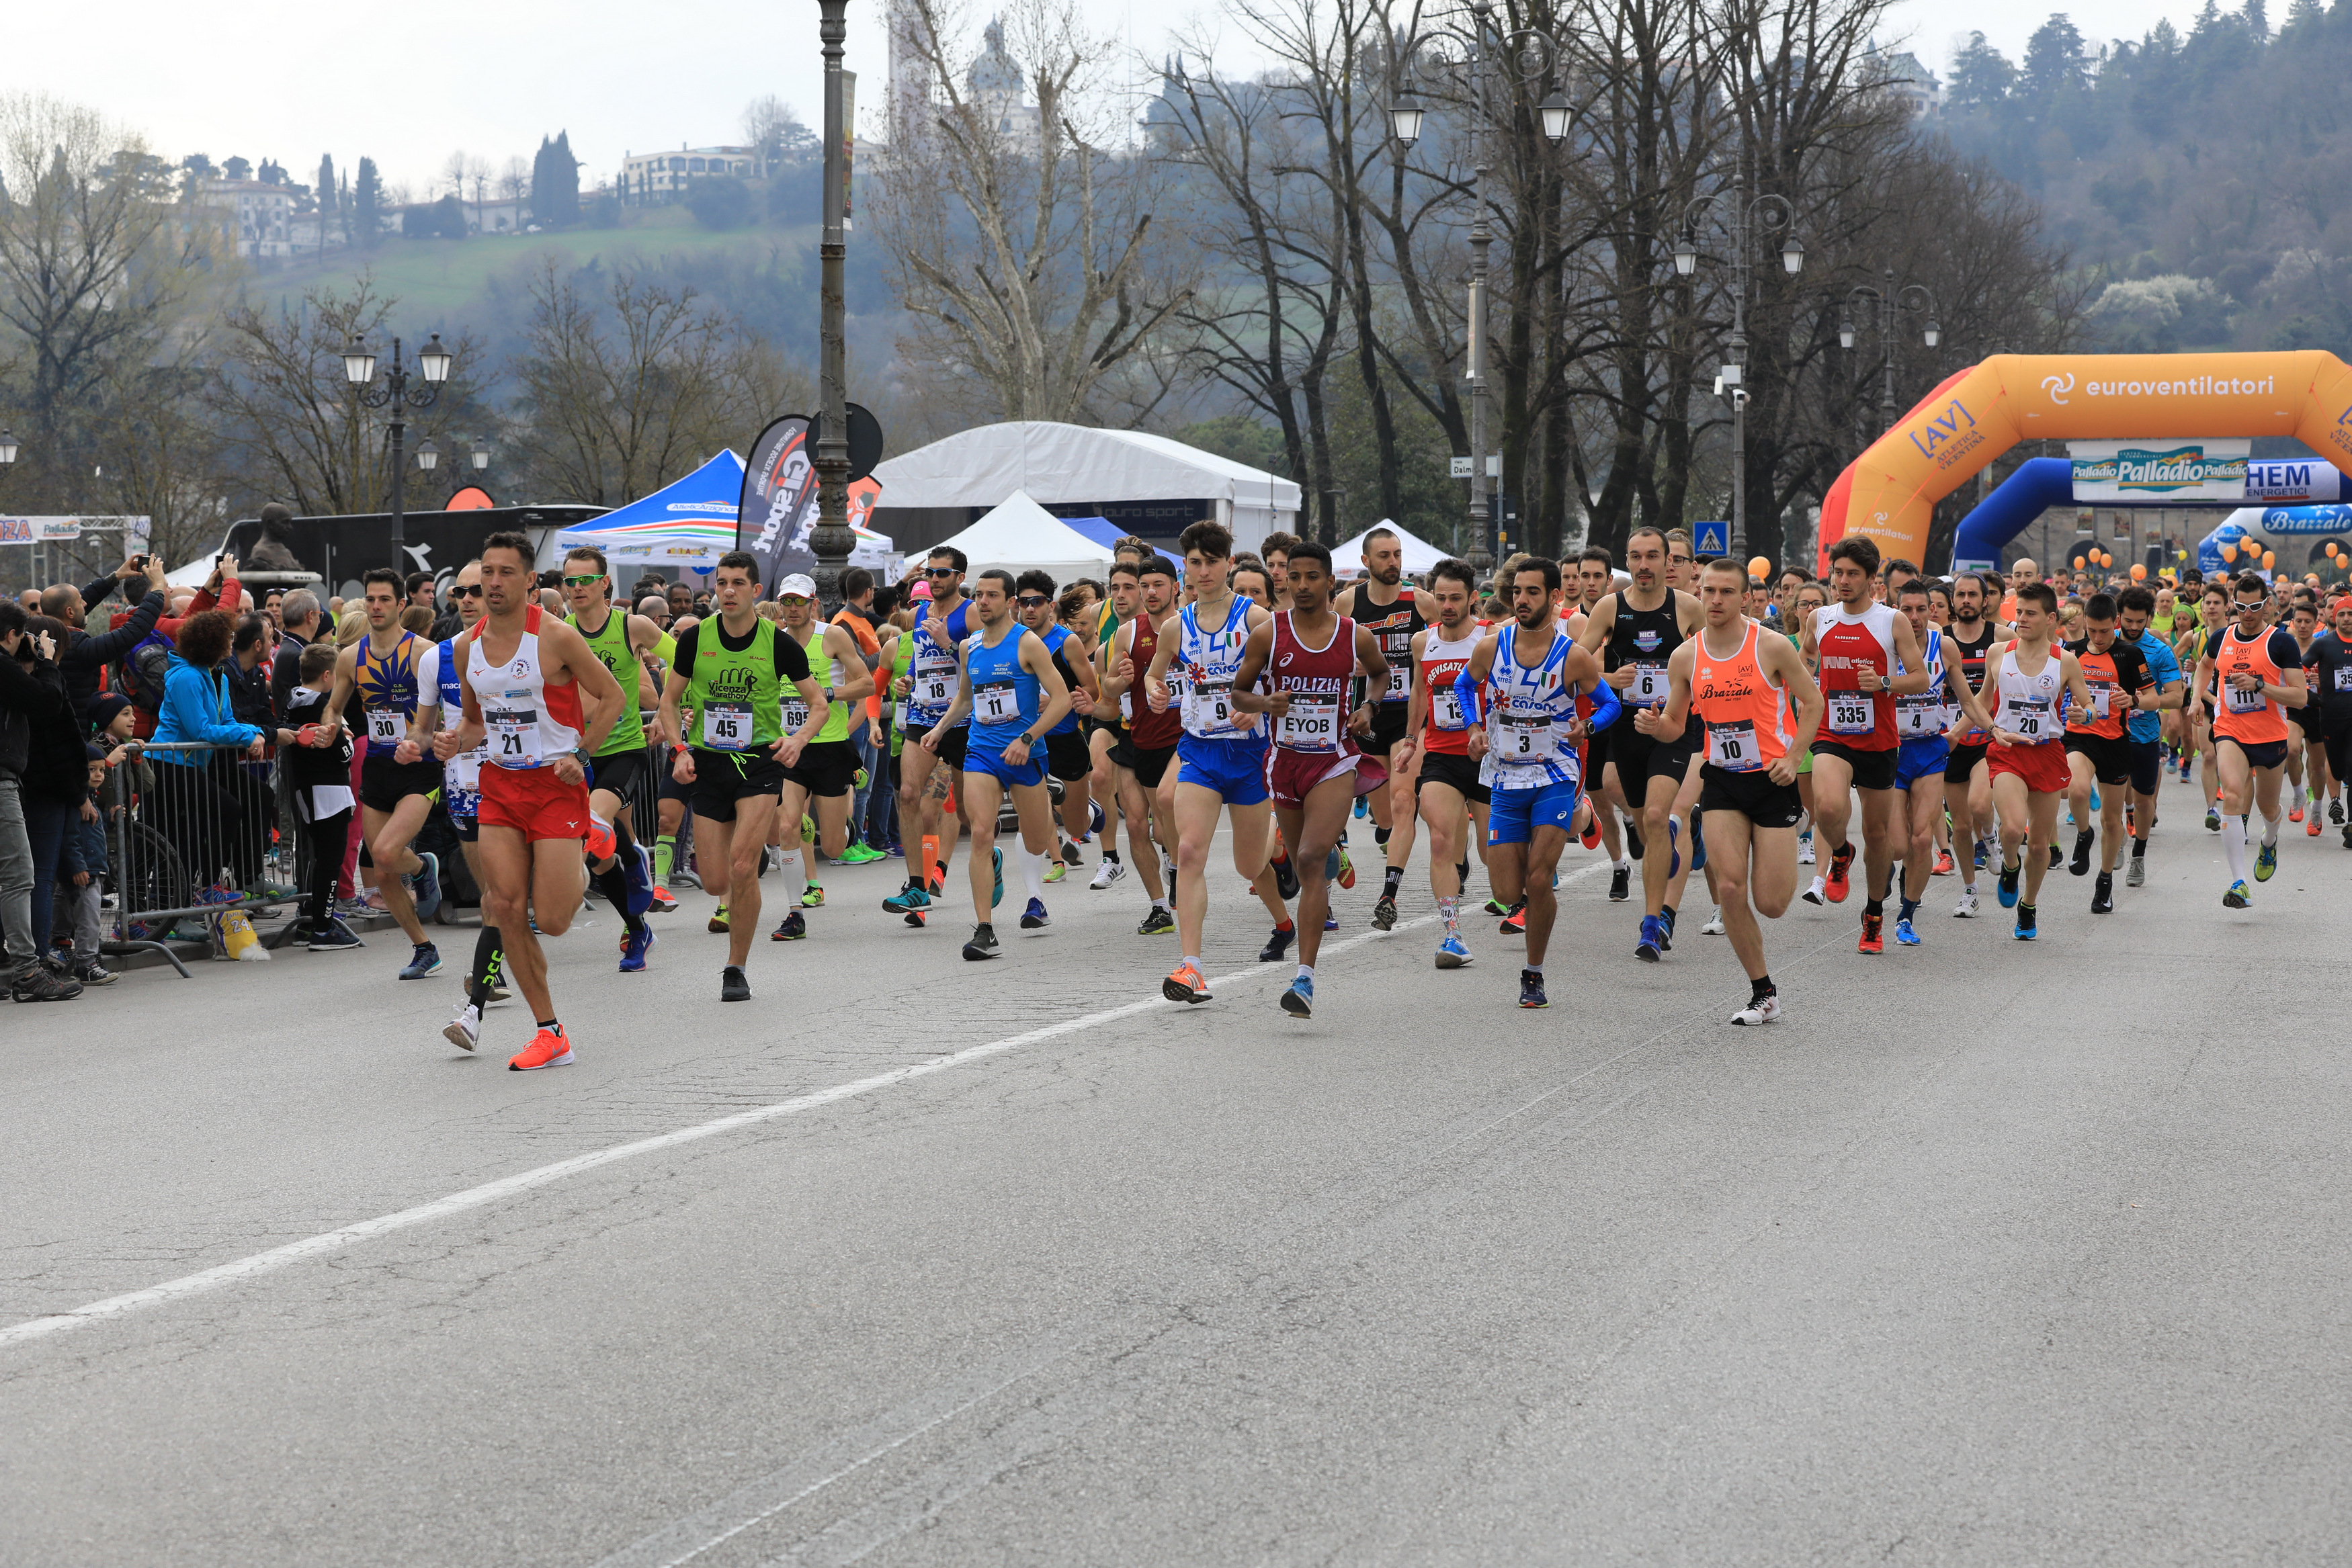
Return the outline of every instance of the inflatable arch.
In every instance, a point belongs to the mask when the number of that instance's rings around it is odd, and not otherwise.
[[[1885,554],[1922,561],[1934,505],[2012,445],[2027,440],[2290,436],[2352,476],[2352,367],[2322,350],[2266,353],[2081,356],[1996,355],[1948,379],[1862,454],[1832,484],[1821,511],[1817,570],[1825,574],[1829,548],[1848,534],[1872,537]]]

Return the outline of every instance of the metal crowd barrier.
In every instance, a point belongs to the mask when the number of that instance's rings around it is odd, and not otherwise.
[[[218,916],[240,910],[251,916],[289,901],[262,894],[207,897],[224,868],[237,881],[302,886],[295,859],[301,838],[279,820],[274,759],[253,759],[240,747],[195,743],[149,743],[140,747],[155,788],[133,796],[129,780],[118,777],[117,797],[126,809],[110,814],[106,825],[112,907],[101,909],[102,952],[111,955],[142,951],[161,953],[184,978],[190,973],[170,944],[171,932],[186,922],[202,922],[204,938],[220,942]],[[204,765],[194,768],[162,759],[161,753],[203,754]]]

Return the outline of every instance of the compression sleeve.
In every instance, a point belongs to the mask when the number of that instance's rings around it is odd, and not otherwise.
[[[1612,685],[1606,679],[1598,682],[1593,695],[1595,709],[1588,722],[1588,731],[1598,734],[1614,722],[1623,709]]]
[[[676,654],[676,641],[667,630],[658,631],[657,640],[652,650],[656,657],[667,667],[674,666]]]
[[[1484,722],[1485,716],[1480,699],[1483,684],[1473,678],[1469,666],[1465,664],[1454,677],[1454,692],[1467,727],[1475,727]]]

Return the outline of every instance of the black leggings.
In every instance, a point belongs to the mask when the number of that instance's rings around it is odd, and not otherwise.
[[[303,869],[309,895],[304,905],[304,917],[312,930],[323,928],[331,916],[334,891],[340,873],[353,812],[349,808],[325,819],[310,823],[304,830],[306,857]]]

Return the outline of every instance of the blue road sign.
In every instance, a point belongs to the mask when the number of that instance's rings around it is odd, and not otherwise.
[[[1702,521],[1693,524],[1694,553],[1702,556],[1724,556],[1729,554],[1730,525],[1727,521]]]

